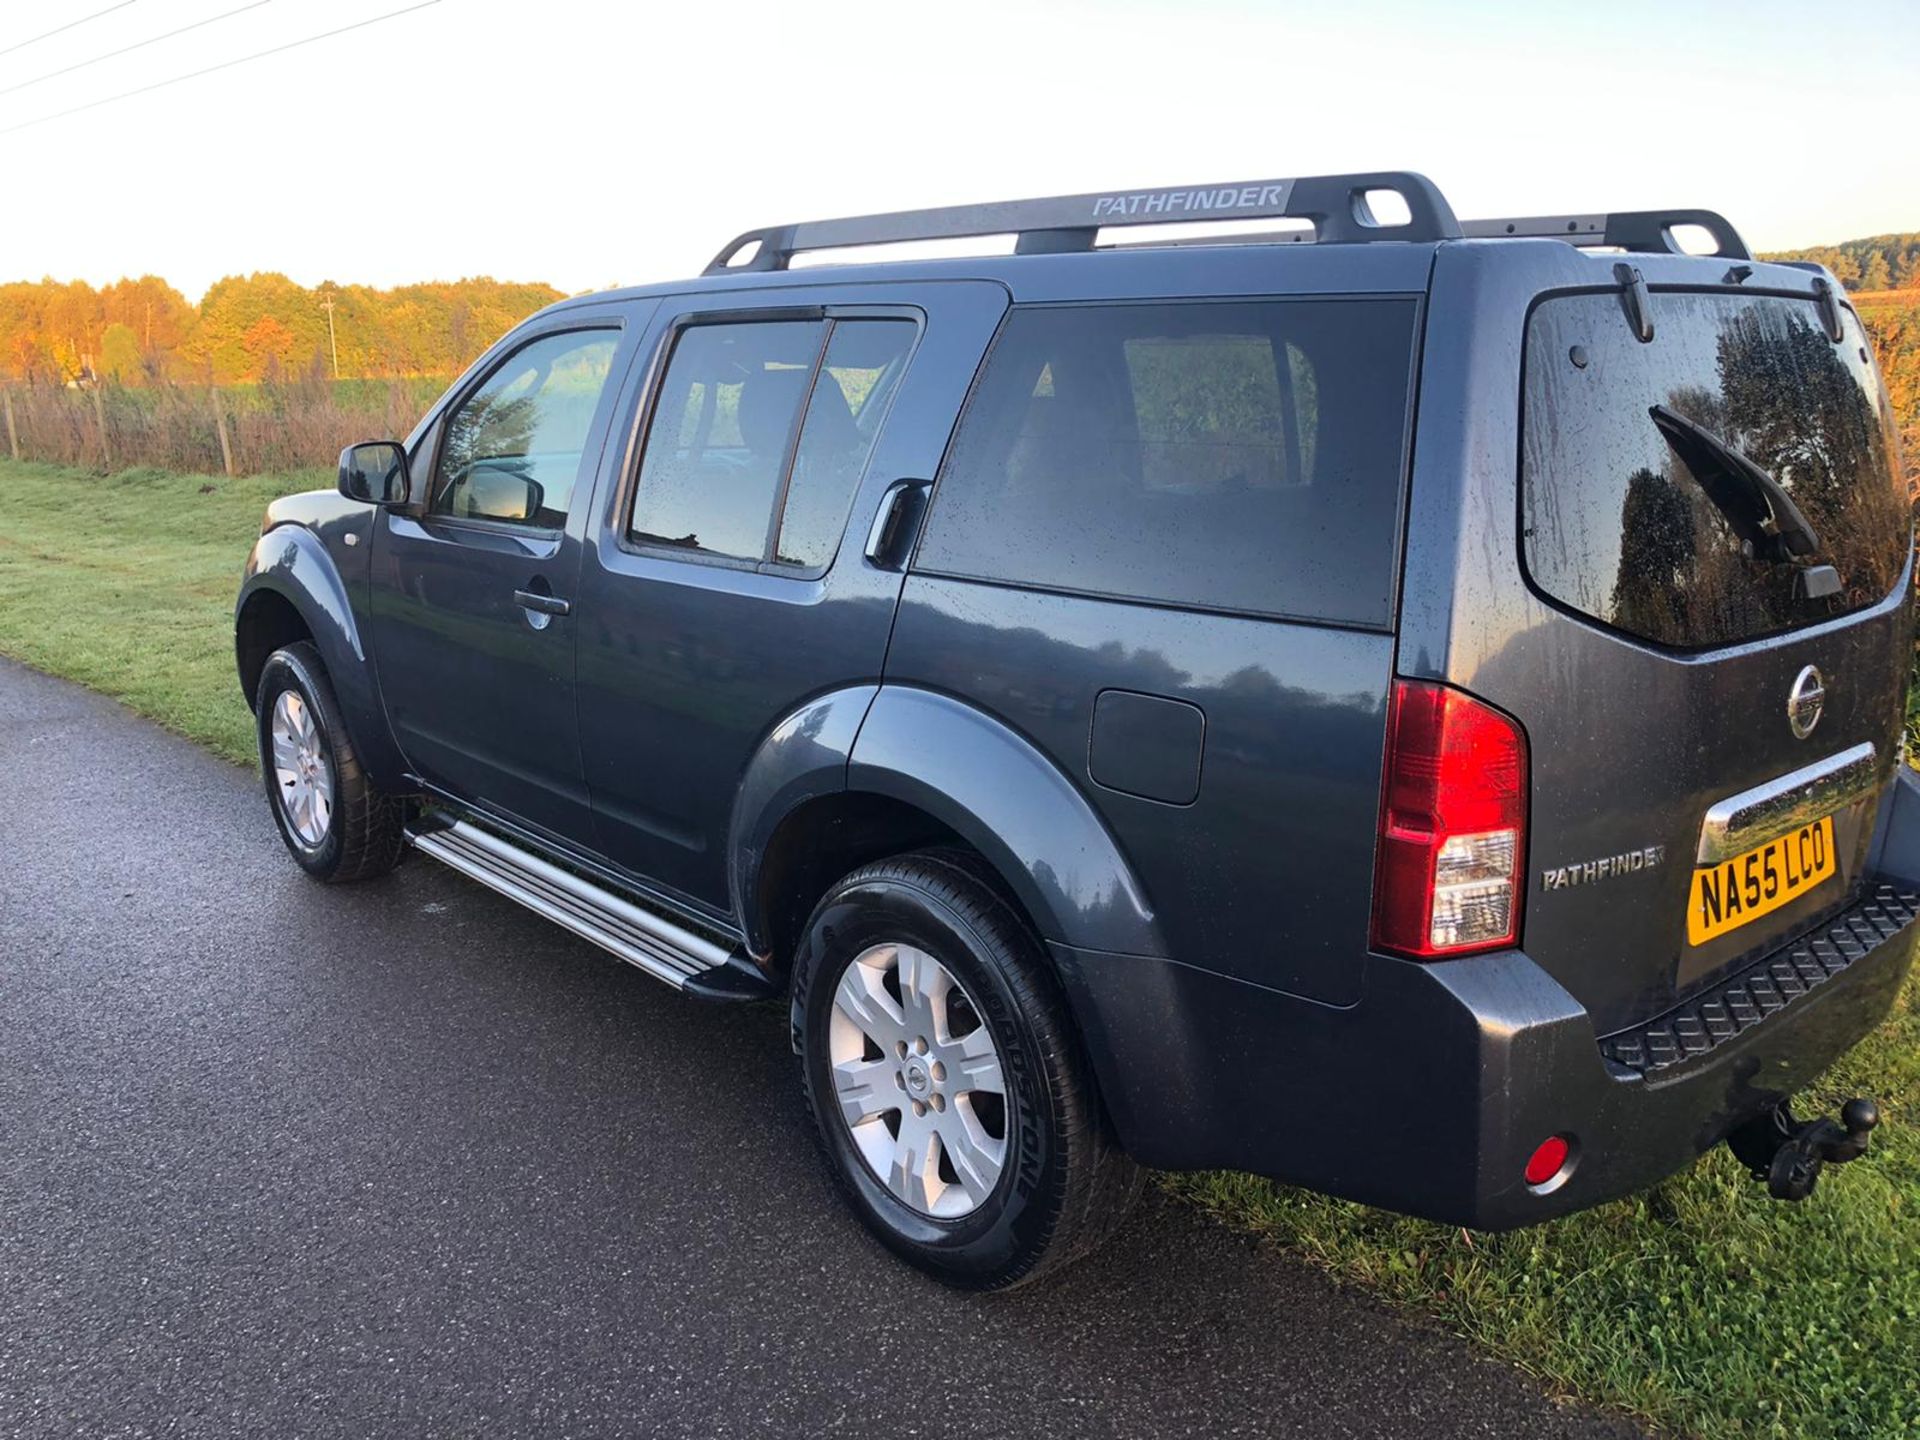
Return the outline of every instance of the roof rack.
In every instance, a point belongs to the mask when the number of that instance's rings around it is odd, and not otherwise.
[[[1676,226],[1698,226],[1711,234],[1716,246],[1715,257],[1746,261],[1753,257],[1733,225],[1715,211],[1690,209],[1462,221],[1461,230],[1468,238],[1558,238],[1579,247],[1608,247],[1634,252],[1686,254],[1671,233]]]
[[[708,274],[785,270],[795,255],[807,251],[911,241],[1016,234],[1018,254],[1060,253],[1092,250],[1101,228],[1179,222],[1281,218],[1311,221],[1321,242],[1430,241],[1459,238],[1463,232],[1446,199],[1426,176],[1404,171],[1382,172],[1094,193],[830,219],[747,231],[725,246],[703,272]],[[1380,222],[1366,203],[1369,192],[1397,193],[1408,208],[1408,219],[1395,225]]]
[[[1686,254],[1671,233],[1678,226],[1700,226],[1713,237],[1718,258],[1752,260],[1746,243],[1723,216],[1707,210],[1644,211],[1458,221],[1445,197],[1427,177],[1410,171],[1379,172],[1082,194],[837,218],[750,230],[731,240],[705,268],[705,275],[785,270],[803,252],[902,242],[1015,234],[1017,255],[1091,251],[1101,229],[1198,221],[1287,218],[1308,220],[1318,242],[1437,241],[1460,238],[1557,238],[1579,247],[1605,247],[1637,252]],[[1369,194],[1384,191],[1399,195],[1409,214],[1401,223],[1382,223],[1368,204]],[[1256,243],[1304,238],[1295,232],[1228,236],[1229,242]],[[1220,237],[1164,243],[1219,244]]]

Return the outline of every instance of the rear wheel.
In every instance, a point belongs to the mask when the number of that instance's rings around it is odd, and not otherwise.
[[[255,700],[261,764],[270,807],[288,850],[307,873],[330,883],[368,878],[391,871],[403,854],[404,802],[375,790],[356,757],[317,650],[307,641],[276,650],[264,664]]]
[[[1139,1189],[1141,1172],[1109,1137],[1076,1034],[1037,938],[968,857],[924,851],[870,865],[844,878],[819,902],[796,958],[793,1009],[806,1091],[822,1142],[840,1183],[864,1223],[897,1254],[952,1284],[991,1289],[1024,1282],[1093,1248],[1117,1226]]]

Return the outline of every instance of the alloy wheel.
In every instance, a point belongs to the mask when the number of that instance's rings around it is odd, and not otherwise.
[[[931,954],[908,945],[888,943],[869,947],[848,964],[836,987],[827,1041],[834,1097],[842,1122],[867,1165],[894,1196],[921,1215],[944,1220],[960,1219],[976,1211],[992,1194],[1004,1168],[1008,1149],[1008,1113],[1003,1063],[988,1026],[959,980]]]
[[[272,753],[279,805],[286,823],[303,845],[314,849],[324,842],[330,829],[334,803],[333,780],[324,745],[308,703],[298,691],[287,688],[275,698],[270,721]]]

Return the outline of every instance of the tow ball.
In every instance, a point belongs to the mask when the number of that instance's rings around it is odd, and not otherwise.
[[[1812,1193],[1826,1163],[1843,1164],[1858,1158],[1867,1151],[1871,1132],[1879,1123],[1879,1109],[1873,1098],[1853,1098],[1843,1106],[1839,1120],[1823,1117],[1803,1122],[1796,1119],[1786,1102],[1734,1130],[1726,1139],[1731,1151],[1756,1179],[1766,1182],[1770,1194],[1777,1199],[1798,1202]]]

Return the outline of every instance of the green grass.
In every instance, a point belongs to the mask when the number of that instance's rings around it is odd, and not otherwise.
[[[1623,1408],[1673,1430],[1713,1437],[1883,1437],[1920,1435],[1920,980],[1909,984],[1894,1016],[1807,1100],[1808,1111],[1865,1091],[1880,1096],[1887,1116],[1868,1160],[1830,1174],[1813,1200],[1798,1207],[1773,1203],[1721,1153],[1647,1195],[1509,1236],[1474,1236],[1234,1175],[1169,1176],[1164,1183],[1200,1206],[1386,1298],[1414,1308],[1569,1393]],[[111,477],[0,461],[0,651],[104,691],[233,760],[253,762],[252,726],[233,674],[230,612],[242,561],[270,497],[330,482],[321,472],[230,480],[135,471]]]
[[[233,657],[232,608],[244,560],[268,501],[278,495],[332,483],[324,471],[227,479],[136,470],[105,477],[46,465],[0,461],[0,653],[98,689],[231,760],[252,765],[255,753],[251,718],[239,688]]]

